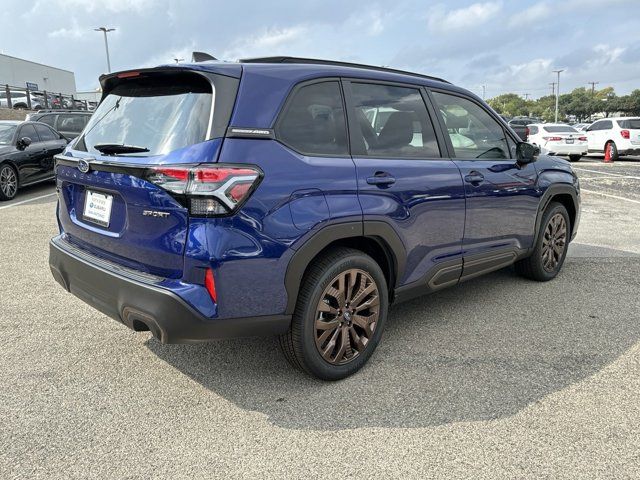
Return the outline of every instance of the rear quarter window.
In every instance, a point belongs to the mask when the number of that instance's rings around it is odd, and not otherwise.
[[[617,122],[621,128],[628,129],[640,129],[640,118],[636,119],[631,119],[621,120]]]
[[[302,154],[330,156],[348,156],[348,149],[346,127],[346,120],[340,86],[337,81],[324,81],[302,86],[295,90],[276,123],[276,138],[289,147]]]

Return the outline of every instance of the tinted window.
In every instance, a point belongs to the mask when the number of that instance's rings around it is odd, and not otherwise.
[[[281,141],[295,150],[305,154],[326,155],[348,155],[345,115],[339,83],[332,81],[313,84],[301,87],[295,92],[277,125],[276,134]]]
[[[87,117],[83,115],[61,115],[58,119],[57,129],[62,132],[68,132],[78,134],[82,131],[86,123],[85,120]]]
[[[40,118],[36,121],[42,122],[51,126],[55,128],[55,120],[57,116],[58,115],[45,115]]]
[[[457,158],[510,158],[510,153],[507,144],[505,132],[502,127],[488,112],[472,101],[456,96],[442,93],[434,92],[434,96],[437,102],[442,115]]]
[[[137,146],[147,148],[148,152],[126,154],[132,156],[149,156],[166,154],[177,149],[205,141],[211,117],[212,99],[212,85],[201,77],[191,74],[175,74],[170,76],[141,76],[116,85],[111,89],[101,102],[88,124],[84,134],[75,145],[77,149],[99,154],[94,146],[100,144],[119,144]],[[218,91],[213,117],[214,129],[216,122],[222,121],[226,126],[229,118],[220,105],[228,100],[226,93]]]
[[[605,121],[601,122],[601,124],[599,128],[601,130],[605,130],[612,129],[612,123],[609,119],[608,121]]]
[[[640,129],[640,119],[628,119],[626,120],[625,120],[617,121],[621,128],[628,129]]]
[[[35,125],[35,128],[39,136],[41,141],[47,141],[58,140],[60,139],[59,135],[49,128],[43,125]]]
[[[529,129],[529,133],[530,135],[534,135],[538,133],[538,127],[534,126],[530,126]]]
[[[352,83],[353,102],[355,110],[356,130],[361,136],[363,148],[361,154],[397,158],[436,158],[441,156],[433,126],[419,89],[374,84]]]
[[[29,124],[22,127],[19,134],[19,138],[28,137],[31,139],[32,143],[35,143],[40,141],[35,129],[34,130],[34,126]]]
[[[547,132],[550,133],[578,133],[576,129],[570,126],[546,126],[542,128]]]
[[[0,123],[0,144],[7,145],[11,143],[16,127],[15,125],[8,124],[4,124]]]

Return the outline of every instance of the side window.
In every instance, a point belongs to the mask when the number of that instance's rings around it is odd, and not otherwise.
[[[340,86],[337,81],[328,81],[304,86],[296,91],[278,122],[276,128],[276,137],[295,150],[304,154],[335,156],[344,156],[348,154],[346,122]]]
[[[38,119],[38,121],[46,124],[54,128],[55,128],[55,122],[57,115],[45,115]]]
[[[609,130],[613,128],[612,122],[609,120],[601,122],[600,130]]]
[[[25,125],[21,128],[20,133],[18,138],[28,137],[31,139],[32,143],[36,143],[40,141],[40,140],[33,125],[29,124]]]
[[[58,130],[62,132],[69,132],[77,134],[81,132],[85,125],[85,115],[61,115],[58,120]]]
[[[506,135],[502,127],[490,114],[477,104],[467,99],[453,95],[436,92],[432,92],[435,98],[447,129],[456,157],[464,159],[499,158],[511,158],[506,139]]]
[[[529,134],[532,135],[536,135],[538,132],[538,127],[534,126],[530,126],[532,127],[529,127]]]
[[[391,157],[396,158],[437,158],[441,157],[433,125],[421,94],[419,90],[414,88],[362,83],[352,83],[351,87],[356,121],[356,135],[361,134],[363,148],[362,155]]]
[[[46,126],[42,125],[37,125],[36,123],[35,128],[40,138],[40,140],[44,142],[47,141],[59,140],[61,137],[50,128]]]
[[[601,122],[595,122],[590,127],[589,126],[587,131],[597,131],[599,130],[601,126]]]

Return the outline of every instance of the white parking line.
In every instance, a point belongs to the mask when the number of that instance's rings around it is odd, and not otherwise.
[[[0,206],[0,210],[1,210],[17,206],[33,201],[39,200],[50,196],[57,195],[57,194],[58,193],[55,192],[51,193],[32,198],[28,199],[8,205]]]
[[[580,191],[586,193],[599,195],[612,198],[629,202],[634,203],[640,204],[640,200],[636,200],[618,196],[590,190],[581,189]]]
[[[619,174],[610,172],[604,172],[595,170],[587,169],[576,167],[574,167],[574,170],[583,171],[592,173],[596,173],[602,175],[607,175],[617,177],[623,177],[627,178],[640,179],[640,177],[635,176],[631,176],[623,174]]]

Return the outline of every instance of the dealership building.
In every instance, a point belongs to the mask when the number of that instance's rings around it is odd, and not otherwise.
[[[38,63],[14,57],[8,55],[0,54],[0,88],[8,85],[14,89],[27,88],[39,91],[47,91],[55,93],[61,93],[65,95],[71,95],[76,93],[76,89],[75,76],[73,72],[59,68]]]

